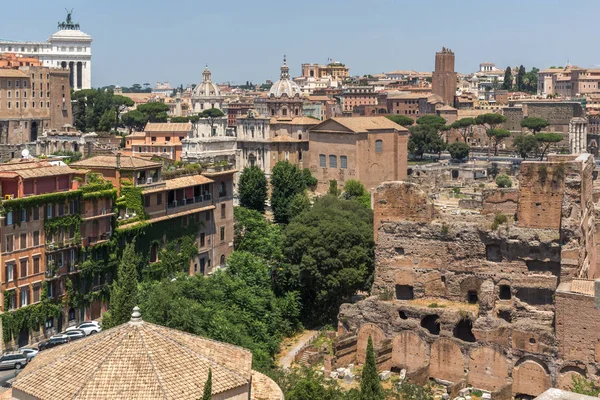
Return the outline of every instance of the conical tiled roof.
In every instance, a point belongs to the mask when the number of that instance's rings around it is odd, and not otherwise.
[[[130,322],[72,343],[41,352],[21,373],[13,384],[13,397],[18,398],[21,393],[40,399],[201,399],[209,370],[212,370],[212,396],[232,390],[245,389],[249,392],[252,374],[251,366],[252,356],[248,350],[142,321],[138,313],[134,314]]]

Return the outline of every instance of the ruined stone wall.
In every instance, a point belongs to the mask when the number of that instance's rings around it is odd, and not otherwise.
[[[502,114],[508,119],[503,125],[504,128],[513,131],[521,131],[520,121],[524,118],[523,111],[522,107],[507,107],[502,109]]]
[[[524,117],[536,117],[545,119],[549,121],[551,125],[547,129],[547,131],[557,132],[567,134],[570,120],[575,117],[584,117],[584,112],[580,103],[572,102],[530,102],[523,104]]]
[[[339,329],[347,337],[354,337],[354,352],[347,346],[339,353],[345,362],[361,362],[368,337],[373,337],[376,350],[382,352],[380,368],[404,368],[419,379],[435,378],[453,382],[452,389],[468,384],[491,391],[500,399],[520,394],[536,396],[551,386],[568,387],[574,374],[595,377],[595,347],[582,348],[578,342],[585,340],[586,323],[569,326],[570,320],[580,314],[595,315],[579,302],[557,293],[558,283],[566,284],[584,273],[586,266],[595,265],[596,229],[592,191],[593,158],[584,155],[577,157],[556,157],[545,163],[523,162],[518,189],[484,191],[481,213],[457,216],[435,208],[427,193],[412,184],[388,181],[373,192],[375,220],[375,277],[371,297],[356,304],[343,304],[338,315]],[[600,334],[600,328],[595,322],[586,327]],[[573,342],[563,343],[567,335],[573,335]],[[600,343],[594,334],[587,337],[594,343]],[[571,359],[560,357],[568,349]],[[391,343],[391,357],[384,358]]]

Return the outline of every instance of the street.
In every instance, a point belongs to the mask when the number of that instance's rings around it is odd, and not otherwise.
[[[8,369],[10,370],[0,370],[0,388],[5,387],[7,381],[17,376],[17,370],[13,369]]]

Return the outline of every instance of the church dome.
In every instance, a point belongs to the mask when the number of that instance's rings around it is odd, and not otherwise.
[[[285,55],[284,58],[284,62],[281,71],[280,80],[276,81],[272,86],[269,92],[269,97],[274,97],[279,98],[285,95],[288,97],[301,96],[301,91],[299,87],[295,82],[290,79],[289,71],[289,67],[287,65]]]
[[[203,81],[194,88],[193,95],[195,97],[205,98],[210,97],[220,97],[220,91],[217,85],[212,82],[211,77],[211,73],[207,66],[202,73]]]

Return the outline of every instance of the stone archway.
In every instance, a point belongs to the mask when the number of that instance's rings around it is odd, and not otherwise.
[[[392,356],[392,367],[396,367],[405,368],[409,373],[427,365],[427,345],[419,336],[412,332],[408,331],[402,331],[393,339]]]
[[[465,374],[464,357],[461,348],[452,339],[442,338],[435,341],[431,346],[430,363],[429,373],[430,377],[436,378],[453,382],[457,382],[463,379]]]
[[[357,352],[356,359],[358,364],[364,364],[366,357],[366,350],[368,343],[369,336],[371,336],[373,343],[374,349],[380,347],[382,341],[385,337],[385,333],[380,328],[373,324],[368,323],[361,326],[358,333],[357,338]]]
[[[513,395],[522,394],[532,396],[538,396],[546,390],[551,387],[551,377],[544,363],[538,360],[529,358],[525,359],[521,359],[516,363],[512,373],[513,379]]]
[[[508,379],[509,364],[507,359],[499,352],[490,347],[480,347],[475,349],[471,352],[469,364],[468,382],[475,387],[493,391],[499,389],[507,383]]]
[[[572,390],[573,378],[577,377],[586,378],[586,373],[585,369],[572,366],[564,366],[560,371],[557,378],[557,388],[564,390]]]

